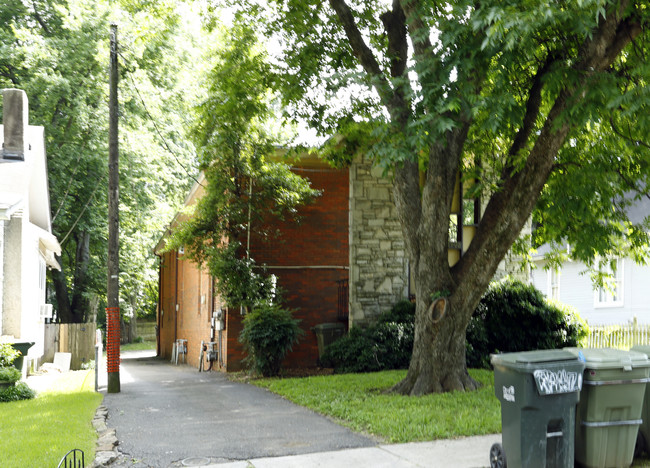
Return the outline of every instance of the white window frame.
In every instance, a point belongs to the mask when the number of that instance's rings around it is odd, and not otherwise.
[[[599,267],[600,271],[613,274],[613,278],[606,278],[605,282],[610,285],[614,284],[614,288],[609,289],[603,286],[597,287],[594,291],[594,308],[620,307],[624,307],[624,259],[619,257],[615,259],[616,263],[616,272],[612,272],[610,265],[610,261],[599,261]],[[616,292],[616,296],[614,299],[612,291]]]
[[[560,269],[556,268],[550,268],[547,273],[547,297],[553,300],[560,300],[561,271]]]

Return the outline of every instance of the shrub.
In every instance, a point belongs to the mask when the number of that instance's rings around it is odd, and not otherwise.
[[[244,317],[243,324],[243,329],[240,335],[239,339],[244,345],[248,354],[247,361],[253,370],[265,377],[278,375],[282,361],[291,348],[299,339],[304,332],[298,326],[299,320],[293,319],[291,311],[282,308],[278,305],[263,305],[255,308]]]
[[[17,350],[9,343],[0,343],[0,367],[7,367],[11,366],[15,359],[20,356],[21,353]]]
[[[467,331],[467,343],[466,354],[468,367],[483,368],[491,368],[489,360],[490,353],[523,351],[541,349],[552,349],[578,345],[587,336],[588,327],[575,310],[565,305],[546,300],[542,293],[532,286],[515,280],[507,279],[491,285],[481,300],[470,321]]]
[[[407,368],[410,361],[413,346],[415,305],[407,301],[401,301],[393,306],[390,311],[386,312],[379,316],[377,323],[365,328],[353,327],[348,334],[328,346],[321,358],[321,365],[334,368],[336,373],[363,372]]]
[[[24,382],[18,382],[15,386],[11,386],[0,390],[0,402],[7,402],[30,399],[34,398],[36,396],[36,392],[32,389]]]
[[[14,367],[0,367],[0,382],[9,382],[13,383],[21,379],[22,375],[20,371]]]

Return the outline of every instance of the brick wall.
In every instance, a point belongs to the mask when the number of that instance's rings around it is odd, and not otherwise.
[[[295,310],[295,317],[301,320],[300,326],[305,332],[303,339],[296,345],[285,361],[285,367],[316,367],[318,356],[316,337],[311,328],[320,323],[335,322],[337,318],[337,280],[348,279],[348,203],[349,183],[347,170],[336,170],[312,161],[310,165],[293,168],[297,173],[310,179],[313,187],[324,191],[313,204],[300,208],[300,223],[272,221],[271,227],[281,232],[280,237],[270,242],[263,242],[256,234],[253,226],[251,240],[251,254],[259,264],[267,264],[278,279],[278,286],[285,291],[286,306]],[[162,308],[159,317],[161,356],[171,358],[172,343],[178,338],[188,339],[188,364],[197,367],[201,340],[210,341],[211,312],[220,306],[218,299],[213,299],[209,274],[176,252],[162,254],[160,299]],[[239,339],[243,318],[238,307],[225,309],[225,331],[215,331],[214,340],[218,342],[220,334],[223,368],[229,372],[242,370],[245,353]]]

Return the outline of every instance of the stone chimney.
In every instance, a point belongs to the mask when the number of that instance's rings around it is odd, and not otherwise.
[[[20,161],[24,161],[27,148],[26,137],[28,122],[28,100],[25,92],[18,89],[5,89],[2,91],[3,97],[3,111],[4,141],[1,154],[0,162]]]

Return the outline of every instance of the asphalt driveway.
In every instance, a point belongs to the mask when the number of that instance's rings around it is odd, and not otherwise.
[[[181,466],[199,458],[208,459],[213,463],[259,458],[332,451],[347,448],[376,446],[377,441],[357,434],[309,410],[291,403],[263,389],[250,385],[229,381],[223,374],[215,372],[200,372],[186,365],[176,366],[155,357],[149,352],[132,352],[123,354],[120,371],[121,393],[105,395],[104,404],[108,409],[108,426],[116,429],[120,452],[124,455],[115,465],[121,466],[158,467]]]

